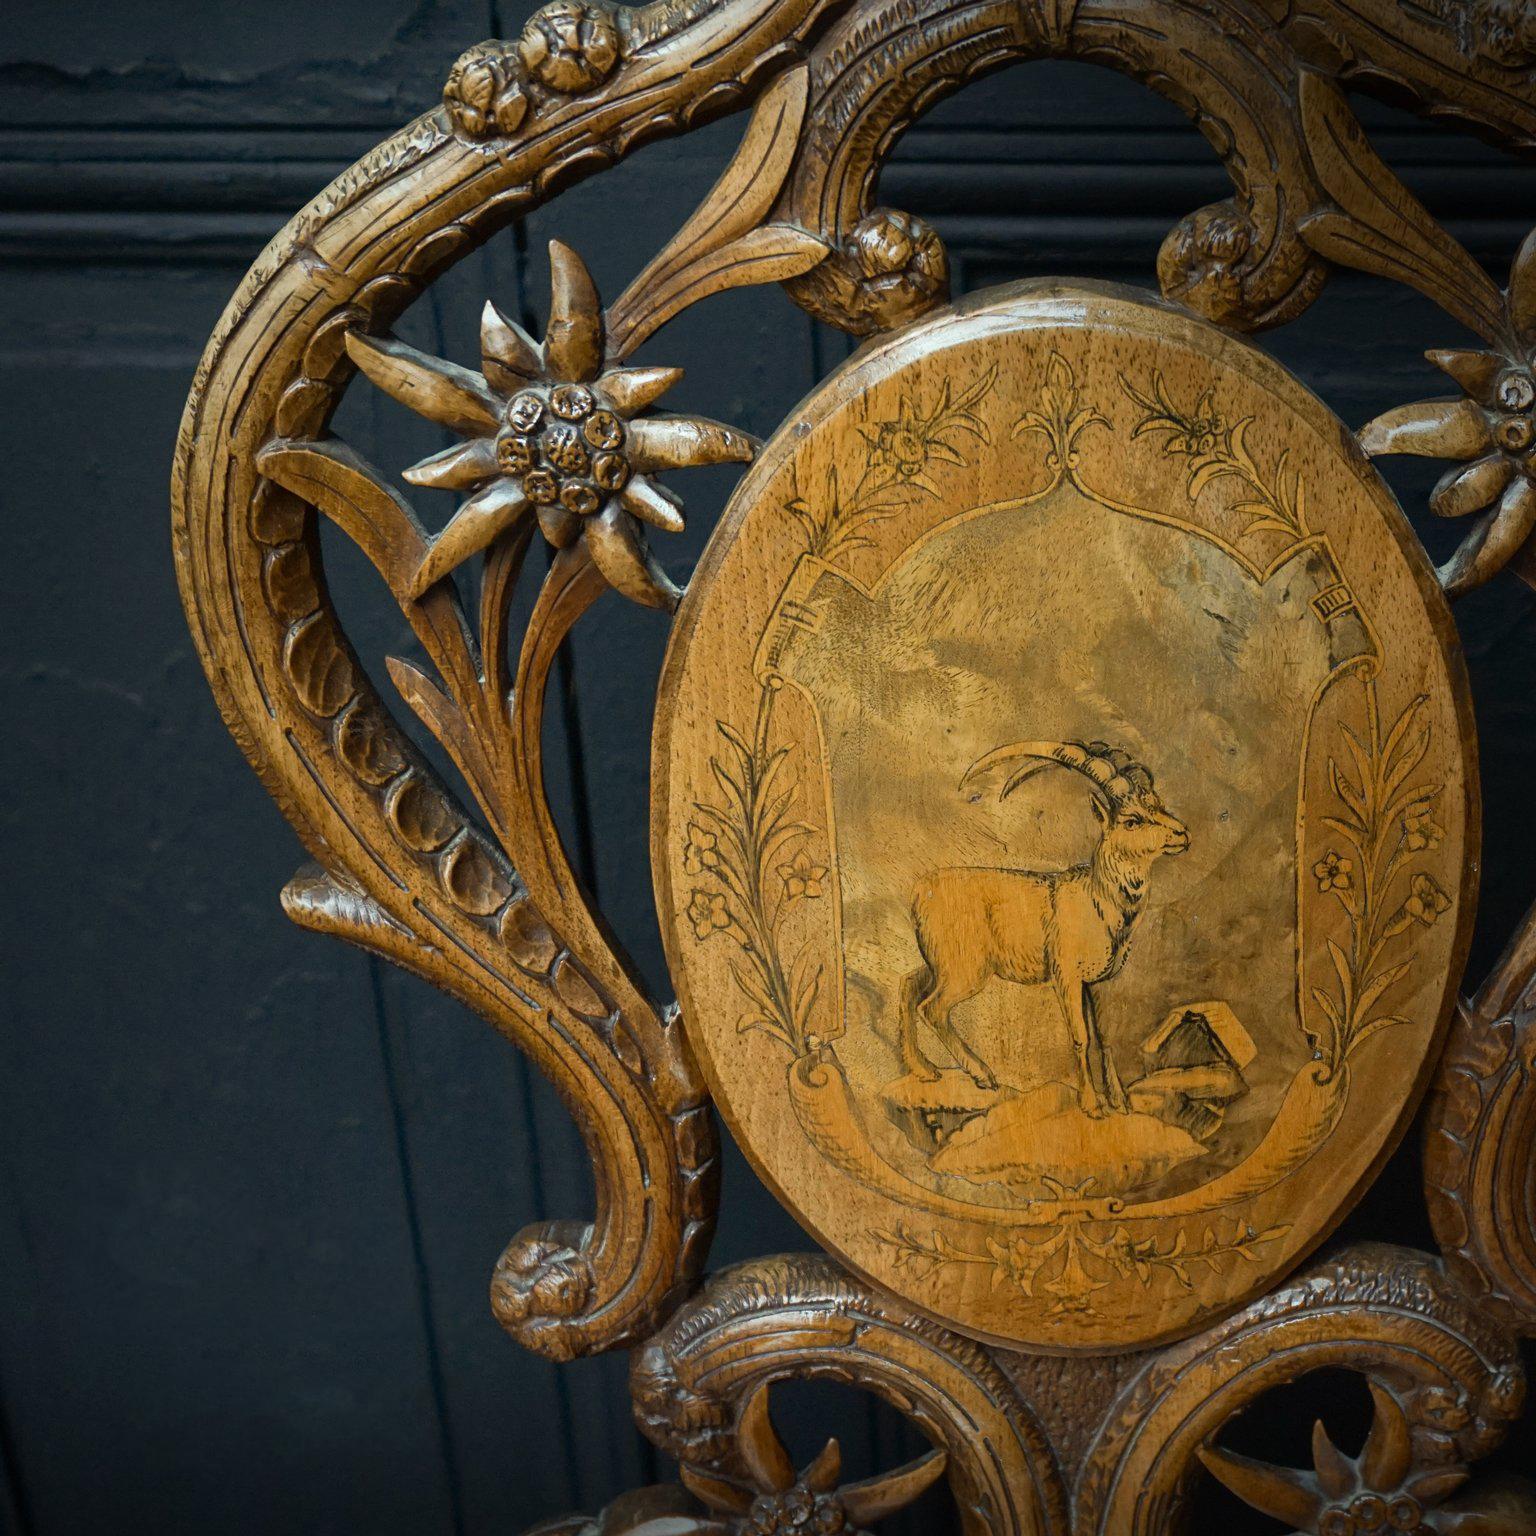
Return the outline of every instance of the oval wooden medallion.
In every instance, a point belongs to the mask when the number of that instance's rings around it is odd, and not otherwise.
[[[1128,290],[1030,284],[980,295],[858,355],[804,404],[743,481],[681,608],[664,678],[654,762],[654,863],[662,925],[690,1036],[723,1112],[750,1159],[800,1221],[857,1270],[963,1329],[1047,1349],[1127,1347],[1188,1331],[1254,1295],[1297,1261],[1343,1214],[1393,1144],[1415,1104],[1464,959],[1476,841],[1474,753],[1464,677],[1441,596],[1394,500],[1335,417],[1277,364],[1247,344]]]

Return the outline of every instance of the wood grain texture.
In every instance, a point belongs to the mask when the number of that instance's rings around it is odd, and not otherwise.
[[[1443,602],[1398,516],[1337,421],[1251,349],[1129,293],[1039,284],[985,294],[864,351],[802,407],[745,478],[680,613],[657,710],[654,853],[663,930],[697,1051],[723,1113],[762,1174],[816,1234],[862,1272],[964,1328],[1045,1349],[1127,1348],[1191,1329],[1258,1292],[1326,1233],[1407,1122],[1436,1050],[1466,943],[1478,832],[1468,701]]]
[[[597,1169],[596,1223],[550,1220],[517,1236],[497,1270],[496,1312],[522,1341],[557,1359],[645,1338],[633,1384],[645,1427],[682,1457],[690,1496],[647,1491],[589,1527],[743,1532],[878,1518],[946,1468],[971,1530],[1172,1530],[1198,1460],[1248,1504],[1329,1536],[1346,1521],[1520,1530],[1526,1493],[1445,1502],[1465,1462],[1491,1449],[1518,1406],[1520,1298],[1480,1237],[1461,1243],[1448,1270],[1405,1250],[1359,1249],[1254,1302],[1356,1199],[1413,1110],[1466,952],[1477,862],[1469,707],[1440,596],[1346,432],[1300,388],[1207,323],[1254,330],[1298,315],[1335,261],[1409,283],[1482,332],[1494,350],[1459,364],[1497,450],[1436,493],[1446,511],[1469,510],[1521,443],[1536,256],[1524,249],[1500,295],[1373,154],[1331,80],[1376,81],[1522,141],[1524,101],[1494,104],[1526,43],[1496,5],[1466,26],[1415,25],[1373,44],[1378,8],[1321,4],[1280,24],[1255,5],[1056,3],[1019,9],[662,3],[634,11],[556,0],[510,41],[469,50],[450,75],[442,108],[349,172],[267,251],[214,338],[182,430],[178,548],[193,626],[228,720],[317,858],[287,889],[289,913],[448,987],[525,1047],[564,1091]],[[669,610],[680,590],[649,553],[642,526],[680,530],[681,508],[650,476],[754,453],[735,428],[649,412],[671,371],[625,367],[627,353],[688,304],[742,283],[783,280],[808,309],[860,335],[906,327],[832,386],[844,422],[815,400],[776,438],[703,563],[678,635],[723,608],[697,682],[664,686],[658,833],[661,905],[687,1018],[651,1003],[574,875],[542,782],[543,698],[561,646],[604,589]],[[1107,63],[1167,94],[1205,128],[1233,176],[1235,197],[1185,218],[1163,247],[1162,286],[1186,306],[1142,327],[1104,295],[1053,287],[1045,316],[943,311],[951,263],[932,227],[866,199],[896,135],[943,92],[1008,59],[1049,54]],[[697,213],[606,314],[584,263],[558,243],[543,341],[488,310],[479,374],[387,336],[398,310],[501,220],[653,134],[739,101],[777,71],[735,162]],[[986,1350],[820,1261],[764,1261],[675,1310],[700,1272],[714,1207],[714,1152],[694,1046],[748,1150],[789,1205],[859,1268],[979,1335],[1051,1348],[1138,1348],[1206,1325],[1208,1333],[1138,1360],[1085,1453],[1080,1430],[1059,1453]],[[333,520],[380,570],[438,676],[393,658],[394,684],[470,785],[489,836],[448,796],[375,699],[324,595],[311,508]],[[835,1446],[797,1470],[767,1420],[767,1385],[789,1375],[849,1380],[899,1404],[943,1446],[943,1457],[849,1488]],[[1311,1474],[1241,1462],[1213,1439],[1262,1386],[1341,1360],[1372,1372],[1378,1424],[1357,1462],[1320,1437]],[[354,362],[384,391],[464,438],[407,477],[471,494],[440,534],[325,428]],[[1503,1057],[1485,1071],[1438,1189],[1476,1224],[1520,1183],[1523,1108]],[[1029,851],[983,858],[922,802],[929,741],[967,749],[941,765],[971,806],[1038,794]],[[986,734],[929,694],[974,673],[1027,681],[1033,705],[1070,677],[1079,718]],[[1494,490],[1505,498],[1441,579],[1456,594],[1516,562],[1531,525],[1522,459]],[[984,591],[1031,540],[983,536],[1002,511],[1054,517],[1049,602]],[[901,561],[955,527],[978,536],[974,578],[901,591]],[[506,604],[535,528],[557,551],[512,665]],[[1086,509],[1220,552],[1180,561],[1069,526]],[[1254,658],[1238,698],[1175,620],[1180,606],[1229,623],[1212,654]],[[1247,580],[1313,637],[1311,652],[1225,600]],[[1243,988],[1292,993],[1293,1060]],[[849,956],[876,957],[858,1071]],[[823,1165],[782,1178],[786,1103]],[[1191,977],[1154,919],[1172,913],[1211,953]],[[1200,719],[1229,731],[1240,767],[1197,763]],[[1468,1008],[1462,1062],[1483,1063],[1502,1026]],[[912,675],[918,690],[880,753],[872,725]],[[875,1262],[807,1203],[830,1201],[883,1252]],[[1135,1070],[1112,1028],[1117,1002],[1142,1016]],[[784,726],[789,690],[842,724]],[[1463,410],[1422,428],[1458,450],[1473,435]],[[996,1002],[1035,987],[1055,1003],[1027,1019]],[[1290,763],[1290,775],[1241,763],[1243,739]],[[826,769],[816,796],[787,781],[818,752]],[[828,1168],[884,1198],[878,1225]],[[1055,1025],[1066,1066],[1028,1063]],[[689,942],[735,963],[690,975]],[[895,903],[901,939],[858,924]],[[913,868],[927,838],[965,855]],[[448,577],[478,571],[467,611]],[[1236,848],[1271,851],[1235,880]],[[757,1043],[791,1054],[754,1070]]]

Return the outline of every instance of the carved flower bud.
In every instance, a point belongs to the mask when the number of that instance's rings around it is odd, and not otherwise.
[[[562,384],[552,391],[550,398],[550,408],[557,415],[567,420],[581,420],[590,415],[595,404],[591,391],[581,384]]]
[[[455,64],[444,89],[444,102],[456,126],[468,136],[479,138],[515,132],[526,116],[529,104],[517,66],[500,44],[481,44],[467,51]]]
[[[598,410],[587,419],[583,431],[588,442],[598,449],[615,450],[622,446],[625,436],[623,425],[613,412],[606,410]]]
[[[593,487],[581,481],[569,481],[560,489],[560,503],[569,511],[579,516],[589,516],[596,512],[602,504],[602,499]]]
[[[605,452],[597,455],[592,464],[592,477],[600,487],[611,492],[621,489],[628,479],[630,473],[628,463],[620,453]]]
[[[576,475],[584,474],[590,465],[588,455],[575,426],[561,424],[550,429],[546,436],[544,445],[547,458],[555,468],[567,474]]]
[[[1473,6],[1476,25],[1474,31],[1479,51],[1496,62],[1510,68],[1519,68],[1536,64],[1536,17],[1527,0],[1483,0]]]
[[[534,431],[539,425],[543,417],[543,402],[537,394],[530,392],[523,392],[514,397],[508,405],[506,412],[507,418],[511,425],[519,431],[525,433]]]
[[[947,254],[936,232],[921,218],[896,210],[880,207],[861,219],[848,236],[847,250],[878,313],[892,315],[886,326],[907,319],[941,301],[948,288]]]
[[[1520,369],[1511,369],[1500,377],[1496,386],[1495,395],[1498,405],[1503,409],[1514,412],[1528,411],[1536,402],[1536,383],[1530,374]]]
[[[619,59],[619,36],[610,11],[578,0],[556,0],[531,18],[518,41],[518,54],[529,75],[556,92],[567,95],[590,89],[605,80]]]

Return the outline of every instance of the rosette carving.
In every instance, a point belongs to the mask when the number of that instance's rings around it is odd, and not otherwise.
[[[1536,1101],[1536,914],[1532,913],[1478,994],[1461,1003],[1427,1109],[1425,1132],[1425,1184],[1432,1223],[1449,1268],[1490,1313],[1520,1333],[1536,1332]]]
[[[1495,1446],[1521,1408],[1525,1382],[1515,1344],[1471,1297],[1429,1256],[1385,1245],[1364,1244],[1317,1265],[1215,1327],[1157,1355],[1114,1403],[1092,1447],[1077,1488],[1074,1530],[1109,1536],[1151,1536],[1180,1528],[1189,1486],[1203,1461],[1230,1482],[1253,1470],[1213,1445],[1221,1426],[1271,1388],[1328,1366],[1362,1371],[1377,1390],[1378,1410],[1391,1421],[1379,1432],[1393,1444],[1394,1493],[1430,1475],[1457,1473]],[[1423,1503],[1434,1503],[1462,1480],[1418,1483]],[[1330,1461],[1331,1485],[1344,1490],[1344,1474]],[[1388,1461],[1385,1455],[1370,1464],[1374,1475]]]
[[[756,1485],[764,1479],[766,1387],[785,1378],[841,1382],[875,1392],[917,1424],[946,1456],[949,1478],[968,1533],[1011,1533],[1064,1533],[1068,1528],[1064,1491],[1053,1456],[1033,1412],[983,1348],[857,1281],[824,1257],[786,1256],[748,1263],[720,1274],[635,1357],[631,1383],[637,1419],[648,1437],[683,1464],[685,1482],[701,1487],[732,1481]]]

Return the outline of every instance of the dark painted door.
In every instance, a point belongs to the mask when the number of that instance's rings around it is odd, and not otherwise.
[[[6,960],[0,1011],[0,1527],[30,1533],[505,1533],[665,1473],[630,1424],[619,1360],[556,1369],[516,1350],[490,1320],[485,1288],[494,1257],[517,1226],[587,1209],[586,1158],[559,1104],[499,1038],[412,980],[286,924],[275,897],[301,853],[218,721],[185,630],[171,575],[166,486],[177,419],[201,345],[244,269],[287,216],[375,140],[429,105],[462,47],[521,24],[525,7],[483,0],[276,0],[242,8],[194,0],[11,0],[0,17],[0,501]],[[1114,75],[1042,64],[995,77],[946,105],[903,142],[882,196],[939,224],[966,289],[1037,272],[1149,281],[1159,240],[1180,215],[1225,193],[1215,157],[1173,108]],[[585,869],[658,988],[664,987],[645,858],[647,700],[664,639],[655,615],[607,603],[578,637],[564,687],[557,769]],[[587,254],[605,292],[615,292],[691,209],[735,143],[732,122],[645,152],[473,256],[406,319],[407,335],[468,360],[481,298],[540,311],[544,240],[557,233]],[[1478,968],[1532,897],[1535,600],[1505,577],[1460,607],[1480,703],[1489,839]],[[690,369],[676,403],[764,432],[847,348],[770,291],[721,301],[678,322],[661,359]],[[1400,291],[1345,277],[1272,347],[1354,424],[1431,383],[1420,348],[1454,341],[1429,306]],[[1463,138],[1382,109],[1367,112],[1384,154],[1499,274],[1536,212],[1529,172]],[[856,1470],[912,1452],[912,1432],[859,1398],[806,1391],[793,1416],[797,1452],[835,1427]],[[719,1262],[807,1242],[732,1155]],[[1350,1224],[1350,1231],[1427,1243],[1411,1145]],[[344,548],[332,547],[336,586],[366,655],[384,655],[400,620]],[[390,468],[430,450],[364,396],[348,403],[347,430]],[[692,482],[693,532],[667,549],[680,574],[690,566],[731,481]],[[1448,539],[1420,515],[1432,470],[1407,469],[1396,484],[1439,558]],[[1299,1390],[1360,1426],[1355,1386],[1325,1381]],[[1201,1504],[1210,1529],[1267,1529],[1211,1493]],[[943,1528],[942,1508],[907,1529]]]

